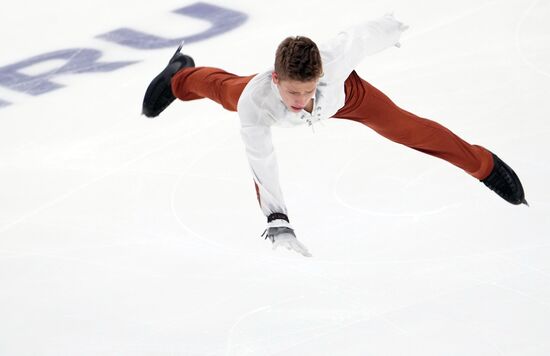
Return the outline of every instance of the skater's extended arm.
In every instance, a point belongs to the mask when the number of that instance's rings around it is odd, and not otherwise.
[[[329,81],[343,80],[349,75],[366,56],[371,55],[393,46],[397,45],[402,32],[409,28],[401,22],[395,19],[393,15],[386,15],[381,18],[351,27],[346,30],[341,32],[335,37],[319,46],[323,59],[324,72],[327,77],[323,77],[324,80]]]
[[[266,217],[274,213],[280,213],[287,214],[287,211],[280,186],[277,160],[272,141],[271,133],[271,129],[268,125],[260,124],[254,124],[248,125],[244,124],[241,129],[241,134],[245,147],[247,156],[256,186],[259,204]]]
[[[261,208],[268,220],[268,224],[264,234],[273,244],[273,249],[283,247],[301,254],[306,257],[311,257],[311,255],[305,246],[297,239],[293,228],[289,221],[279,181],[278,167],[272,140],[270,126],[264,123],[260,120],[249,122],[245,119],[240,122],[244,123],[241,129],[241,133],[256,186],[258,200]]]

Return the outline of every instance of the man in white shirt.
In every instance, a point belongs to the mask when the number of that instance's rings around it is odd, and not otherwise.
[[[386,95],[358,76],[354,69],[366,56],[399,44],[400,34],[408,28],[389,14],[379,19],[350,28],[319,47],[309,38],[300,36],[286,38],[277,49],[274,68],[257,75],[241,77],[216,68],[196,67],[192,58],[177,51],[167,66],[150,84],[144,97],[143,112],[148,117],[157,117],[176,97],[184,101],[206,98],[216,101],[228,110],[237,111],[241,121],[241,134],[254,179],[259,204],[267,219],[266,237],[272,241],[274,247],[283,246],[310,257],[306,247],[298,241],[289,220],[279,181],[278,169],[271,136],[271,126],[315,125],[318,121],[331,118],[348,119],[363,123],[388,139],[450,162],[481,181],[511,204],[527,204],[521,183],[515,172],[495,155],[483,147],[469,144],[438,123],[419,117],[396,106]]]

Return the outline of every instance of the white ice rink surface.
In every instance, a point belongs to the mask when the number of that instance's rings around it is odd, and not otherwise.
[[[364,60],[357,72],[407,110],[442,123],[468,141],[488,147],[512,166],[522,179],[531,207],[509,205],[479,182],[449,164],[387,141],[361,124],[331,119],[312,131],[307,127],[273,130],[283,189],[298,237],[314,255],[308,259],[287,251],[272,251],[269,242],[260,238],[266,222],[256,202],[253,184],[240,139],[238,117],[210,101],[176,102],[154,121],[140,115],[142,96],[150,80],[162,69],[176,47],[142,50],[110,42],[96,36],[123,27],[171,39],[208,29],[208,23],[171,12],[195,3],[191,1],[144,2],[105,0],[83,3],[64,0],[7,2],[0,12],[1,68],[46,53],[69,48],[90,48],[101,52],[101,61],[138,61],[123,68],[106,73],[54,73],[63,61],[49,61],[19,70],[31,76],[54,69],[50,80],[65,87],[38,95],[0,85],[0,100],[11,105],[0,108],[0,355],[414,355],[423,356],[550,355],[550,198],[548,158],[550,147],[550,4],[549,0],[379,1],[206,1],[248,15],[248,20],[233,30],[183,47],[201,65],[216,66],[244,76],[269,69],[276,45],[287,35],[306,34],[320,43],[347,26],[394,10],[396,17],[410,25],[399,49],[391,49]]]

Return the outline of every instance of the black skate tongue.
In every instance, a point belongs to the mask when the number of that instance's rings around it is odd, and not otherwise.
[[[181,50],[184,43],[184,41],[181,41],[181,42],[173,55],[169,62],[169,64],[171,63],[175,56],[179,53],[180,53]]]

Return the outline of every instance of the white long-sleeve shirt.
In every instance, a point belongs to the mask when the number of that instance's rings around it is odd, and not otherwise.
[[[389,14],[382,18],[352,27],[319,46],[323,65],[323,75],[320,79],[314,97],[312,113],[303,110],[297,113],[287,109],[271,76],[273,69],[257,75],[248,83],[240,97],[237,110],[241,121],[241,135],[246,148],[246,152],[256,185],[262,211],[267,216],[273,213],[281,213],[288,214],[280,185],[277,161],[272,141],[271,126],[291,127],[306,124],[311,125],[318,121],[332,117],[345,104],[344,82],[357,65],[368,55],[376,53],[397,44],[403,28],[402,24]]]

